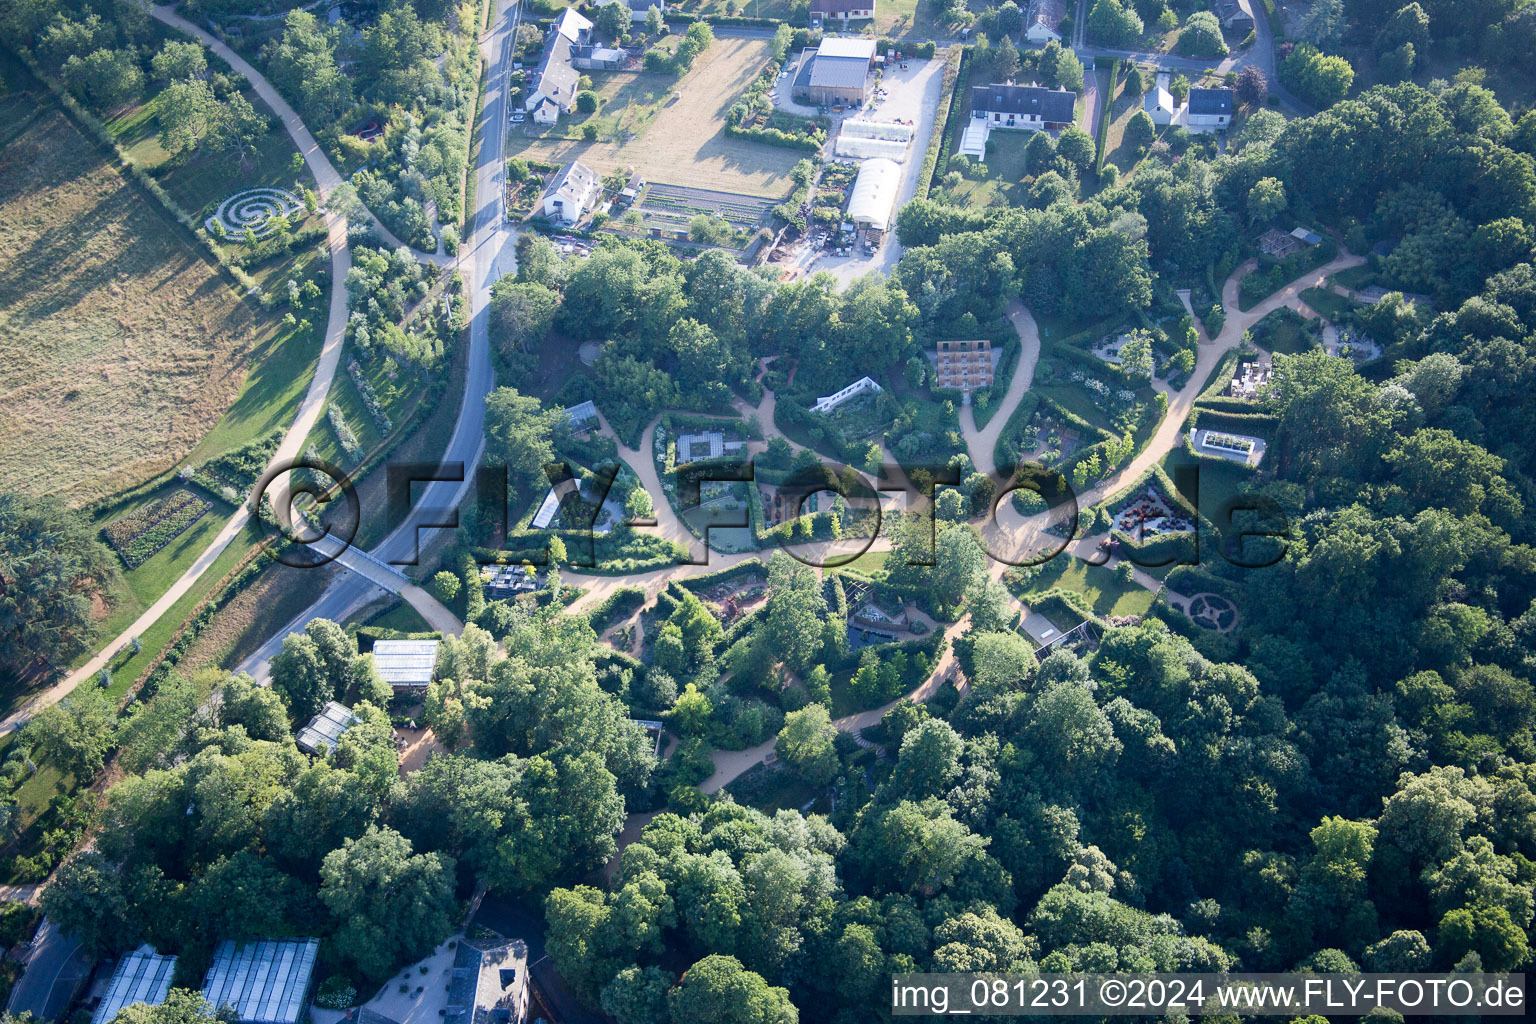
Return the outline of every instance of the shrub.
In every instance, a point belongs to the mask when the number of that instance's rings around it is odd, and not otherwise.
[[[332,975],[319,985],[316,992],[315,1003],[323,1008],[337,1010],[347,1009],[355,1004],[357,997],[356,989],[343,975]]]

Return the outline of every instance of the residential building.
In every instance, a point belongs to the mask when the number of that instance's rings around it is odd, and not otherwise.
[[[571,48],[571,64],[579,70],[622,70],[628,62],[628,55],[625,50],[592,45],[584,45]]]
[[[601,196],[602,186],[601,177],[595,171],[578,161],[574,162],[560,175],[546,192],[542,201],[542,212],[545,218],[554,223],[567,225],[579,222],[594,208]]]
[[[1224,30],[1235,33],[1245,33],[1255,29],[1254,17],[1244,0],[1217,0],[1213,5],[1213,11]]]
[[[802,54],[800,71],[796,78],[794,91],[797,99],[811,104],[827,106],[861,106],[869,100],[872,87],[872,73],[875,63],[875,40],[849,37],[831,37],[823,39],[819,47],[805,49]]]
[[[937,388],[945,390],[958,390],[963,392],[967,402],[972,391],[993,385],[994,369],[989,341],[985,339],[938,341],[936,348],[935,364]]]
[[[1076,93],[1066,90],[1054,90],[1034,85],[993,84],[972,87],[971,103],[973,120],[983,120],[991,129],[1058,130],[1073,125],[1075,118]]]
[[[1157,74],[1154,87],[1144,99],[1144,108],[1155,124],[1179,126],[1195,133],[1206,133],[1225,130],[1230,126],[1234,109],[1234,91],[1227,88],[1190,88],[1185,104],[1181,105],[1171,92],[1169,72]]]
[[[116,966],[106,991],[92,1015],[92,1024],[111,1024],[122,1010],[130,1005],[141,1004],[157,1006],[164,1002],[171,985],[177,961],[176,956],[162,956],[150,945],[144,944],[132,952],[124,954]]]
[[[574,62],[577,49],[589,45],[593,22],[568,7],[547,35],[543,57],[530,85],[523,106],[537,124],[553,124],[561,113],[568,113],[574,108],[579,72]]]
[[[307,1016],[307,1006],[320,942],[314,938],[253,941],[239,945],[227,939],[218,946],[203,985],[202,995],[216,1011],[228,1008],[240,1024],[297,1024]]]
[[[1170,90],[1170,74],[1163,72],[1156,75],[1154,88],[1148,92],[1144,100],[1144,109],[1156,125],[1172,125],[1181,110]]]
[[[1190,90],[1186,105],[1186,127],[1193,132],[1225,131],[1230,125],[1234,109],[1234,90],[1227,88],[1195,88]]]
[[[551,28],[551,33],[563,36],[578,46],[589,43],[594,26],[593,22],[573,9],[567,7]]]
[[[845,24],[850,21],[874,19],[875,15],[876,0],[810,0],[809,17],[813,23],[839,22]]]
[[[1062,38],[1059,29],[1065,14],[1065,6],[1062,0],[1035,0],[1029,6],[1025,21],[1025,38],[1034,43],[1043,45],[1053,41],[1060,42]]]
[[[889,230],[894,221],[894,208],[902,176],[899,164],[885,158],[877,158],[864,161],[859,168],[848,206],[848,219],[858,228],[883,232]]]
[[[397,692],[424,692],[433,677],[440,641],[429,639],[425,640],[376,640],[372,650],[376,668],[382,678]]]
[[[321,712],[299,731],[295,741],[300,750],[312,754],[327,755],[334,750],[341,736],[361,720],[347,707],[333,700],[326,702]]]
[[[526,944],[520,940],[493,942],[460,940],[449,984],[443,1024],[524,1024],[528,1017],[529,984]]]

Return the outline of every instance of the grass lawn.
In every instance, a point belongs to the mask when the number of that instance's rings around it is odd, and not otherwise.
[[[985,159],[981,164],[972,164],[973,169],[951,193],[965,205],[978,208],[993,206],[1018,206],[1024,204],[1026,190],[1022,180],[1025,174],[1025,153],[1033,132],[998,130],[991,133],[988,140]],[[955,131],[962,133],[970,117],[960,118]],[[985,166],[986,175],[978,175],[975,170]]]
[[[1307,288],[1300,296],[1303,301],[1325,319],[1335,323],[1340,322],[1348,312],[1357,305],[1351,300],[1340,295],[1330,286]]]
[[[639,133],[629,138],[590,142],[509,131],[506,155],[565,165],[576,158],[604,175],[630,166],[650,181],[776,198],[790,191],[789,173],[804,152],[724,136],[725,116],[771,57],[767,38],[720,37],[715,40],[680,81],[664,75],[628,75],[632,80],[649,79],[659,84],[635,87],[628,96]],[[643,102],[664,84],[673,88],[677,97],[646,117]],[[624,116],[600,111],[596,118]],[[564,119],[557,131],[569,130]]]
[[[1255,343],[1273,353],[1296,355],[1316,347],[1315,336],[1302,324],[1278,310],[1269,314],[1254,327]]]
[[[101,622],[101,637],[110,638],[127,627],[185,572],[224,526],[234,511],[221,500],[213,500],[213,506],[194,523],[153,556],[133,570],[124,570],[112,593],[116,603]],[[93,525],[101,526],[163,498],[184,486],[178,479],[134,500],[104,509],[93,519]],[[200,497],[209,497],[197,488],[190,488]]]
[[[38,765],[38,770],[14,792],[17,804],[16,838],[4,850],[20,855],[29,854],[38,848],[47,824],[44,820],[55,797],[72,794],[75,780],[47,763]],[[23,881],[22,877],[14,873],[2,880],[11,885]]]
[[[637,135],[647,130],[674,91],[677,79],[668,74],[645,72],[599,72],[590,73],[593,80],[593,90],[599,96],[599,107],[592,115],[584,115],[578,112],[567,118],[562,118],[544,139],[559,138],[580,140],[586,124],[597,124],[602,142],[622,142],[624,134]]]
[[[393,605],[359,623],[371,627],[392,629],[407,632],[427,632],[433,629],[411,605],[403,601],[396,601]]]
[[[0,489],[57,496],[77,506],[126,489],[174,467],[220,421],[245,385],[248,371],[275,336],[278,322],[244,302],[154,201],[128,182],[56,108],[49,107],[0,151],[0,221],[8,225],[0,244],[0,336],[10,357],[0,369],[0,392],[8,397],[0,417]]]
[[[700,16],[736,16],[754,18],[766,18],[790,21],[793,26],[797,24],[793,19],[793,4],[788,0],[680,0],[668,8]]]
[[[1053,588],[1059,588],[1080,595],[1093,611],[1101,617],[1135,615],[1144,615],[1151,607],[1153,594],[1135,582],[1124,584],[1110,568],[1091,566],[1076,558],[1060,556],[1046,563],[1023,597],[1025,603]]]
[[[1345,287],[1353,290],[1362,289],[1378,282],[1378,273],[1367,264],[1345,268],[1330,275],[1330,283]]]
[[[890,551],[867,551],[845,566],[840,566],[873,579],[884,578],[886,564],[890,556]]]
[[[252,351],[252,367],[237,397],[220,420],[201,440],[187,458],[191,462],[198,462],[234,449],[271,430],[291,422],[312,379],[319,354],[323,328],[317,326],[311,333],[282,329],[265,337]]]
[[[168,643],[195,606],[231,571],[252,545],[262,539],[257,527],[249,526],[236,537],[219,557],[176,604],[141,636],[142,652],[120,662],[113,670],[113,681],[107,692],[114,697],[121,697],[142,672],[146,670]],[[108,639],[111,634],[104,632],[102,636]]]
[[[1110,431],[1113,425],[1092,397],[1084,390],[1074,385],[1042,385],[1033,389],[1042,395],[1048,397],[1064,408],[1094,425]]]

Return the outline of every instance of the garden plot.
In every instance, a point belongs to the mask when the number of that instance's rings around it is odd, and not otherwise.
[[[791,189],[789,173],[804,152],[725,136],[726,114],[772,57],[767,38],[718,38],[698,59],[691,71],[675,84],[676,95],[643,124],[635,124],[633,134],[608,142],[529,137],[523,132],[508,132],[507,156],[563,165],[578,159],[603,175],[630,168],[649,181],[754,196],[781,197]]]
[[[168,496],[144,508],[109,523],[103,530],[103,535],[130,570],[138,567],[186,530],[212,507],[211,503],[185,489],[179,489]]]
[[[677,230],[686,231],[694,217],[704,215],[722,218],[734,227],[752,229],[764,223],[775,205],[774,201],[749,195],[652,182],[640,198],[636,207],[645,217],[649,227],[661,227],[675,225]]]

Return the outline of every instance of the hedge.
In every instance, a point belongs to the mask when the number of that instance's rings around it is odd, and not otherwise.
[[[726,136],[812,153],[819,152],[825,142],[825,136],[794,135],[774,128],[751,127],[747,128],[726,124]]]
[[[625,586],[616,590],[589,612],[589,621],[593,630],[600,635],[611,626],[627,617],[644,604],[646,599],[646,591],[640,587]]]
[[[970,51],[964,48],[951,48],[947,56],[940,97],[932,132],[919,173],[915,199],[926,199],[932,187],[933,179],[941,167],[941,151],[947,151],[949,147],[947,125],[964,99],[963,93],[956,88],[962,68],[969,57]],[[932,42],[925,44],[933,55],[933,46]]]
[[[682,587],[692,592],[697,593],[716,584],[753,575],[757,575],[767,579],[767,566],[760,558],[747,559],[722,569],[707,573],[692,575],[676,581]]]
[[[1111,60],[1106,101],[1102,103],[1096,142],[1097,151],[1095,173],[1101,175],[1107,152],[1107,142],[1111,119],[1116,80],[1121,59],[1116,57]]]

